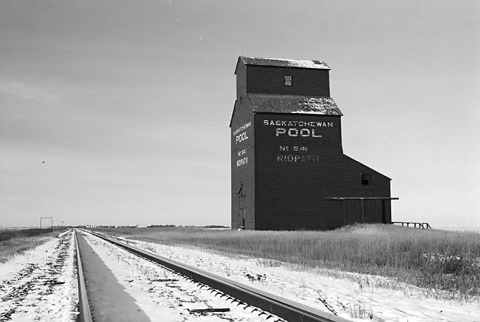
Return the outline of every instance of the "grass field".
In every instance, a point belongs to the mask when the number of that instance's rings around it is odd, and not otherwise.
[[[12,238],[27,237],[35,236],[52,232],[52,228],[43,229],[35,228],[29,228],[27,229],[0,229],[0,241],[8,240]]]
[[[457,232],[437,230],[426,230],[398,227],[391,225],[356,225],[338,230],[325,232],[309,231],[250,231],[212,230],[193,228],[125,228],[104,230],[113,235],[126,235],[151,242],[182,245],[193,245],[226,253],[252,256],[262,261],[264,265],[275,265],[276,261],[294,264],[304,267],[325,268],[340,271],[384,276],[428,290],[435,294],[441,293],[443,297],[465,300],[480,296],[480,234],[473,232]]]
[[[30,229],[4,229],[0,230],[0,264],[5,262],[12,257],[16,255],[24,252],[39,245],[48,239],[44,237],[50,237],[59,232],[53,233],[51,228],[45,229],[39,229],[34,228]]]

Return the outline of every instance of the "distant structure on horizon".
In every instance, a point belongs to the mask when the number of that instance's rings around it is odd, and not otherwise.
[[[317,60],[297,60],[239,57],[235,68],[237,93],[230,124],[231,134],[231,229],[269,230],[319,230],[334,229],[350,223],[391,223],[391,201],[390,192],[390,178],[343,154],[341,134],[341,119],[342,113],[330,95],[329,78],[329,65]]]

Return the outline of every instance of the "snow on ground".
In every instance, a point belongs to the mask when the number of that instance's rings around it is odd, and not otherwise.
[[[480,300],[478,299],[472,303],[461,303],[457,301],[438,300],[427,294],[424,290],[404,284],[402,288],[397,287],[402,283],[378,276],[335,272],[326,270],[314,270],[296,269],[276,261],[235,256],[229,257],[200,248],[186,247],[178,247],[128,240],[134,246],[151,251],[160,255],[206,271],[229,278],[233,280],[328,312],[335,312],[341,317],[355,321],[365,321],[369,320],[380,321],[414,322],[427,321],[480,321]]]
[[[205,288],[200,289],[198,285],[176,275],[156,264],[138,257],[118,247],[90,235],[82,235],[86,238],[79,238],[79,244],[82,254],[82,260],[90,302],[92,306],[92,313],[96,321],[115,321],[142,322],[155,321],[170,322],[193,321],[218,321],[263,322],[268,320],[266,315],[259,316],[258,313],[252,313],[253,308],[244,308],[214,295]],[[208,309],[213,308],[229,309],[229,312],[204,314],[190,313],[189,310]],[[274,318],[267,321],[275,321]]]
[[[0,265],[0,321],[66,321],[75,320],[77,313],[77,283],[74,262],[73,233],[60,234],[59,238],[54,238],[35,248],[15,257],[9,261]]]
[[[308,270],[292,267],[273,260],[222,255],[202,248],[169,246],[129,240],[136,246],[183,263],[319,309],[328,312],[335,312],[340,316],[353,321],[396,321],[400,322],[431,321],[480,321],[480,302],[464,303],[434,299],[422,290],[411,286],[397,287],[402,284],[380,277],[323,270]],[[90,266],[88,274],[98,276],[105,284],[96,283],[89,285],[91,294],[98,293],[94,301],[97,305],[96,313],[101,313],[105,318],[96,321],[185,321],[187,309],[213,307],[228,307],[233,310],[237,307],[209,293],[197,293],[197,287],[192,283],[188,283],[148,262],[142,264],[137,260],[132,269],[130,254],[112,248],[104,255],[89,254],[95,264]],[[73,236],[68,233],[45,243],[0,265],[0,321],[70,321],[76,318],[77,293],[76,277],[73,265],[74,261]],[[262,321],[253,319],[247,309],[235,312],[235,321]],[[213,321],[214,316],[188,315],[188,320]],[[123,312],[123,316],[110,319],[112,312]],[[179,279],[178,283],[161,281],[166,279]],[[119,269],[106,269],[107,263]],[[107,290],[114,290],[115,296],[108,295]],[[134,317],[128,318],[124,309]]]

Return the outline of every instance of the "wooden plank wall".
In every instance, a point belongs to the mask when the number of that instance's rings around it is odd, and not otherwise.
[[[245,210],[245,228],[250,229],[255,229],[255,216],[254,212],[255,204],[255,185],[254,168],[255,162],[254,139],[255,136],[252,110],[244,100],[237,100],[231,125],[231,221],[231,229],[238,229],[242,224],[239,212],[241,208]],[[240,200],[238,193],[242,186],[243,204],[239,204]]]
[[[390,201],[364,201],[365,215],[361,216],[360,202],[356,201],[341,202],[337,201],[325,201],[326,197],[390,197],[390,179],[343,154],[341,131],[341,117],[310,114],[253,113],[252,107],[244,95],[246,92],[267,94],[317,96],[330,97],[328,70],[307,69],[265,66],[246,66],[241,63],[236,70],[237,80],[237,98],[231,124],[231,195],[232,199],[231,222],[233,230],[243,225],[241,212],[245,210],[245,228],[261,230],[334,229],[347,223],[362,222],[391,222],[391,208]],[[361,173],[370,173],[372,185],[362,186]],[[284,86],[284,75],[293,76],[293,86]],[[242,186],[242,195],[237,195]]]
[[[259,113],[255,115],[256,175],[256,229],[274,229],[283,230],[306,229],[327,229],[339,227],[343,224],[343,215],[341,203],[324,201],[326,196],[335,196],[341,193],[342,187],[340,179],[343,153],[341,143],[341,125],[339,116],[329,116],[286,114],[263,114]],[[295,121],[305,124],[312,122],[325,126],[309,126],[305,127],[295,126],[283,126]],[[310,136],[306,136],[308,131],[303,131],[304,136],[296,135],[297,131],[293,131],[288,135],[289,128],[310,130]],[[286,133],[282,134],[282,128],[286,128]]]
[[[283,95],[294,95],[317,96],[330,97],[329,82],[329,70],[313,69],[289,68],[281,67],[247,66],[247,85],[246,92],[251,93],[276,94]],[[284,86],[284,75],[291,75],[293,78],[293,86]],[[241,79],[237,78],[237,82]]]
[[[344,189],[344,195],[341,197],[390,197],[390,179],[378,172],[355,160],[347,156],[344,156],[343,163],[342,177]],[[382,206],[380,201],[365,201],[365,209],[366,213],[365,218],[365,222],[382,222],[391,223],[391,201],[384,201],[385,205],[384,211],[385,213],[385,218],[382,218]],[[362,223],[360,201],[348,201],[348,215],[347,213],[348,223]],[[371,174],[371,185],[361,185],[361,173]]]
[[[239,63],[238,67],[236,71],[236,86],[237,94],[236,99],[238,100],[241,96],[247,92],[246,68],[243,62],[239,61]]]

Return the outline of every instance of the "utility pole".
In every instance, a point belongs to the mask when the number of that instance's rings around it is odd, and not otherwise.
[[[53,219],[53,217],[40,217],[40,230],[42,227],[42,219],[50,219],[51,221],[52,232],[54,232]]]

